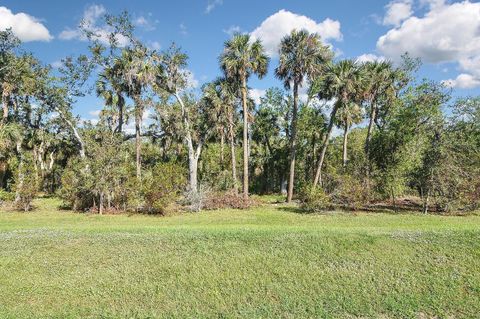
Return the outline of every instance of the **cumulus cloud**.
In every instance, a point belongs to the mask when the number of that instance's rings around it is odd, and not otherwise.
[[[253,39],[261,39],[268,54],[273,57],[278,55],[278,48],[282,38],[294,29],[305,29],[311,32],[315,32],[319,34],[323,41],[334,40],[341,41],[343,36],[340,30],[341,26],[340,22],[329,18],[319,23],[305,16],[296,14],[282,9],[276,13],[270,16],[262,22],[260,26],[255,29],[251,34]]]
[[[464,89],[471,89],[480,86],[480,79],[470,74],[467,74],[463,73],[459,75],[454,79],[450,79],[443,81],[443,84],[447,86],[448,87]]]
[[[257,105],[260,104],[261,100],[261,97],[265,96],[266,92],[266,90],[258,89],[249,89],[249,97],[252,98]]]
[[[100,25],[99,22],[100,18],[106,14],[106,8],[102,5],[95,5],[95,4],[86,8],[83,14],[83,18],[82,20],[84,28],[94,34],[93,38],[101,42],[106,45],[110,44],[109,43],[109,36],[114,30],[109,26],[105,24]],[[77,39],[82,41],[86,41],[87,37],[80,31],[80,22],[76,28],[66,28],[59,34],[59,38],[63,40],[70,40]],[[116,35],[117,45],[121,47],[126,46],[129,42],[128,38],[122,35]]]
[[[207,14],[211,12],[214,8],[223,4],[223,0],[209,0],[206,7],[205,12]]]
[[[390,30],[377,40],[377,50],[387,57],[397,61],[402,53],[409,52],[412,56],[421,58],[425,63],[439,63],[450,62],[457,63],[463,73],[453,80],[448,80],[457,87],[471,88],[475,86],[479,86],[480,72],[480,3],[474,3],[467,1],[448,4],[441,0],[424,0],[420,3],[429,8],[423,17],[412,16],[405,20],[401,25]]]
[[[386,13],[383,19],[383,24],[388,25],[399,26],[402,22],[408,18],[413,15],[412,4],[412,0],[395,0],[386,5]]]
[[[15,14],[10,10],[4,6],[0,6],[0,30],[5,30],[11,28],[13,33],[23,42],[36,41],[49,41],[54,38],[50,34],[48,30],[43,24],[39,22],[37,18],[31,16],[25,13],[21,12]]]
[[[364,54],[359,56],[358,56],[356,60],[359,63],[371,62],[378,61],[384,61],[387,59],[383,56],[379,56],[374,54]]]

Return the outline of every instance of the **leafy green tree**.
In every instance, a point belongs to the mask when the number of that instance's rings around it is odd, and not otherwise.
[[[241,83],[241,88],[243,115],[243,196],[244,200],[248,199],[249,172],[248,159],[248,119],[247,90],[247,81],[251,74],[256,74],[260,79],[267,74],[269,59],[265,52],[264,48],[260,41],[258,40],[252,42],[248,34],[236,34],[229,40],[225,42],[224,50],[219,59],[221,67],[228,78],[231,78]]]
[[[319,182],[321,185],[321,172],[330,138],[336,118],[338,109],[347,108],[350,103],[354,103],[358,101],[363,79],[361,70],[358,64],[351,60],[342,60],[340,62],[328,65],[323,76],[317,79],[314,87],[317,91],[320,99],[334,99],[326,134],[325,134],[316,172],[313,184],[315,188]]]
[[[312,79],[319,76],[322,72],[324,65],[332,59],[333,55],[330,49],[321,43],[319,35],[315,33],[311,34],[305,30],[293,30],[291,33],[283,38],[280,45],[279,56],[279,65],[275,71],[277,77],[283,81],[286,89],[290,89],[293,83],[293,102],[292,119],[290,135],[290,167],[287,202],[291,202],[293,195],[295,170],[295,166],[297,143],[297,118],[299,99],[299,89],[306,78]]]

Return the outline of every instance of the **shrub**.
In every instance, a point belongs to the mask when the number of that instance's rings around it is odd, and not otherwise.
[[[37,175],[34,162],[31,156],[25,154],[22,159],[18,167],[16,177],[14,188],[15,190],[15,204],[17,208],[28,212],[31,208],[31,204],[37,192],[38,188],[38,182]]]
[[[184,190],[186,185],[186,173],[184,168],[178,164],[173,162],[169,162],[165,163],[159,163],[155,165],[151,172],[142,179],[141,190],[142,196],[144,200],[144,209],[149,213],[166,213],[170,205],[174,203],[177,200]]]
[[[204,208],[208,210],[224,209],[228,208],[239,209],[246,209],[257,203],[250,198],[248,201],[245,201],[241,195],[233,193],[231,190],[227,192],[217,192],[210,194],[207,198],[204,203]]]
[[[78,159],[75,158],[69,161],[61,177],[61,187],[58,192],[58,195],[62,200],[65,206],[74,210],[87,210],[94,206],[95,198],[93,192],[91,191],[92,177],[86,171],[85,163]]]
[[[197,191],[187,190],[185,193],[185,200],[184,204],[188,206],[190,211],[195,212],[200,212],[201,210],[204,206],[206,200],[211,192],[210,188],[207,186],[202,184]]]
[[[302,209],[309,212],[315,212],[327,210],[332,207],[330,198],[321,187],[303,186],[299,193],[299,197],[301,204]]]
[[[359,209],[369,203],[370,199],[370,194],[369,187],[361,180],[357,178],[353,177],[349,175],[343,175],[339,177],[337,182],[337,186],[331,194],[332,200],[334,203],[342,206],[351,208],[355,210]]]
[[[0,203],[3,202],[13,202],[15,199],[15,193],[6,191],[1,189],[0,190]]]

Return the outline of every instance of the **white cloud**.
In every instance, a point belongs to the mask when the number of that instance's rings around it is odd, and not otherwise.
[[[207,14],[211,12],[214,8],[223,4],[223,0],[209,0],[206,7],[205,12]]]
[[[378,61],[385,61],[386,59],[385,57],[376,55],[374,54],[364,54],[359,56],[358,56],[356,60],[359,63],[371,62]]]
[[[224,29],[223,32],[227,34],[231,37],[232,36],[236,33],[241,33],[241,31],[242,31],[240,27],[236,25],[233,25],[228,28],[229,29]]]
[[[11,28],[13,33],[23,42],[36,41],[49,41],[54,38],[50,34],[48,30],[43,24],[39,22],[37,18],[31,16],[25,13],[21,12],[15,14],[10,10],[4,6],[0,6],[0,30],[5,30]]]
[[[149,42],[148,45],[149,48],[155,50],[160,50],[161,46],[160,42],[156,41],[151,41],[153,42]]]
[[[425,62],[449,62],[454,61],[474,55],[477,55],[480,50],[480,34],[478,31],[480,28],[480,3],[471,3],[467,1],[459,3],[454,3],[450,5],[435,6],[435,8],[427,12],[424,17],[417,17],[413,16],[404,21],[400,27],[394,28],[389,31],[378,39],[377,44],[377,49],[385,55],[392,58],[397,59],[404,53],[408,51],[413,56],[422,58]]]
[[[101,111],[102,110],[93,110],[95,111],[91,111],[90,110],[89,115],[96,117],[98,117],[100,115]]]
[[[260,104],[261,100],[261,97],[265,96],[266,92],[266,90],[258,89],[250,89],[249,92],[249,97],[252,98],[257,105]]]
[[[472,75],[463,73],[459,75],[456,77],[458,78],[446,80],[442,82],[445,85],[449,87],[455,88],[466,89],[470,89],[475,88],[480,86],[480,79]]]
[[[412,16],[404,21],[401,25],[390,30],[377,40],[377,50],[389,58],[398,61],[402,53],[409,52],[412,56],[421,58],[425,63],[437,63],[452,62],[458,64],[462,73],[457,78],[444,81],[453,87],[470,88],[479,86],[480,74],[480,3],[474,3],[467,1],[448,4],[443,0],[421,0],[421,5],[428,6],[428,10],[423,17]]]
[[[106,10],[103,5],[91,5],[84,10],[83,17],[84,28],[93,33],[94,34],[93,38],[101,42],[106,45],[110,44],[109,43],[109,36],[114,30],[109,26],[105,24],[101,25],[98,24],[99,20],[102,16],[106,14]],[[63,40],[68,40],[77,39],[83,41],[87,40],[86,36],[79,30],[80,24],[75,28],[67,28],[59,34],[59,38]],[[121,35],[116,35],[117,45],[121,47],[128,45],[129,41],[125,36]]]
[[[180,34],[184,35],[184,36],[188,35],[188,31],[186,25],[183,23],[181,23],[179,27],[180,29]]]
[[[395,0],[387,4],[386,9],[387,11],[383,19],[383,24],[388,25],[399,26],[402,22],[408,18],[413,14],[412,5],[412,0]]]
[[[294,29],[305,29],[310,32],[315,32],[319,34],[324,42],[328,40],[342,40],[342,34],[340,30],[340,22],[329,18],[319,23],[305,16],[296,14],[282,9],[276,13],[270,16],[261,23],[261,25],[254,30],[251,35],[254,40],[261,39],[266,49],[267,53],[271,56],[278,56],[278,48],[282,38],[290,33]]]
[[[133,20],[134,25],[135,25],[144,29],[147,31],[152,31],[156,29],[156,24],[160,21],[156,20],[153,20],[152,17],[152,13],[148,13],[148,15],[146,16],[142,15],[137,17]]]

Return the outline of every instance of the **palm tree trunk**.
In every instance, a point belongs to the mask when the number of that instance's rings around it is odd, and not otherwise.
[[[290,165],[289,180],[287,196],[287,203],[291,202],[293,196],[294,182],[295,169],[296,151],[296,145],[297,123],[298,96],[298,83],[294,83],[293,93],[294,97],[293,104],[292,121],[291,125],[290,148]]]
[[[230,111],[229,116],[229,127],[230,143],[231,159],[232,171],[233,191],[236,196],[238,193],[236,166],[235,143],[235,135],[233,123],[233,115]]]
[[[348,133],[349,127],[347,122],[345,122],[344,128],[343,145],[343,165],[344,169],[346,167],[348,158],[347,157],[347,149]]]
[[[365,145],[365,151],[368,156],[370,144],[373,131],[373,125],[375,121],[376,117],[376,112],[377,112],[376,108],[376,104],[373,101],[371,105],[370,119],[367,134]]]
[[[141,178],[141,126],[142,118],[141,105],[139,99],[139,97],[135,97],[135,128],[136,138],[135,142],[136,154],[136,175],[138,180],[142,179]]]
[[[221,132],[220,147],[220,160],[222,172],[224,169],[224,149],[225,139],[223,127]]]
[[[121,134],[122,130],[124,119],[123,120],[124,106],[125,102],[121,93],[122,92],[117,92],[118,102],[118,108],[119,116],[118,123],[117,132]]]
[[[242,78],[242,95],[243,117],[243,175],[243,199],[248,201],[248,188],[249,180],[248,171],[249,173],[248,164],[249,160],[248,155],[248,118],[247,95],[247,89],[245,75]]]
[[[337,106],[335,105],[334,105],[331,112],[330,117],[329,123],[326,134],[324,138],[320,154],[320,158],[318,164],[313,184],[313,188],[316,188],[319,183],[321,184],[322,182],[321,176],[321,172],[326,152],[328,146],[331,133],[333,129],[334,122],[337,110]]]

